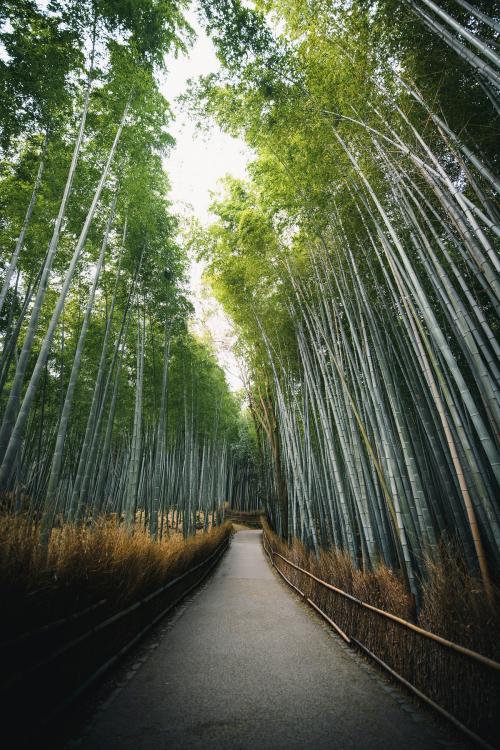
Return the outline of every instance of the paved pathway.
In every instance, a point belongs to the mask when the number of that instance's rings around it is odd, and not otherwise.
[[[269,566],[262,551],[259,531],[239,531],[214,574],[173,620],[154,649],[149,648],[148,655],[94,717],[84,735],[69,745],[84,750],[324,750],[434,750],[450,746],[434,727],[430,732],[428,718],[412,706],[413,715],[403,708],[400,693],[384,687],[384,680],[338,642],[327,627],[281,582]]]

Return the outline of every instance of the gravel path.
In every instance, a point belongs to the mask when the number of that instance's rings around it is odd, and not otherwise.
[[[179,612],[144,658],[94,716],[85,733],[68,746],[82,750],[304,750],[365,750],[430,750],[453,747],[428,718],[359,658],[351,653],[279,579],[268,564],[262,550],[259,531],[240,531],[213,575]]]

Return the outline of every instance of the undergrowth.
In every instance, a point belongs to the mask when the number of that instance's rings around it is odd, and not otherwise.
[[[146,595],[207,557],[232,532],[231,524],[224,524],[185,540],[177,534],[156,542],[140,527],[130,532],[113,521],[98,521],[90,527],[68,524],[52,532],[48,553],[39,546],[39,529],[22,516],[0,515],[0,593],[4,615],[0,626],[4,636],[34,629],[40,625],[79,610],[105,598],[110,608],[117,608]]]
[[[436,559],[427,561],[425,578],[421,582],[421,590],[419,606],[417,614],[411,595],[401,574],[382,564],[372,571],[358,570],[348,554],[334,550],[322,551],[318,558],[310,552],[296,539],[290,547],[273,532],[266,520],[262,518],[263,527],[273,546],[280,554],[327,582],[365,602],[412,622],[427,630],[492,658],[500,662],[500,592],[496,588],[493,605],[486,600],[480,581],[469,573],[463,561],[451,545],[441,544]]]

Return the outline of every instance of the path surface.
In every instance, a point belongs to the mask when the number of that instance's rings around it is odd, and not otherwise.
[[[238,532],[230,549],[204,587],[185,606],[144,662],[94,717],[85,735],[69,745],[84,750],[295,750],[365,750],[432,750],[451,746],[433,730],[431,735],[425,726],[427,717],[411,716],[384,687],[384,683],[338,642],[312,612],[279,580],[266,561],[261,547],[259,531]]]

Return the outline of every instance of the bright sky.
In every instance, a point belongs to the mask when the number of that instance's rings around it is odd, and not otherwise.
[[[171,104],[176,118],[169,130],[176,140],[176,146],[165,162],[172,188],[170,197],[177,212],[187,217],[194,216],[205,226],[215,219],[210,213],[211,192],[216,191],[218,182],[227,172],[236,177],[244,177],[246,165],[251,157],[250,152],[242,141],[230,137],[214,126],[210,132],[201,134],[175,99],[185,91],[188,79],[212,72],[216,72],[220,67],[211,42],[199,25],[195,14],[191,11],[188,15],[188,21],[197,33],[197,40],[187,56],[167,59],[168,74],[162,87],[162,91]],[[239,366],[231,350],[234,339],[230,325],[219,306],[202,280],[203,265],[192,259],[190,286],[196,311],[195,330],[202,335],[209,333],[214,343],[219,361],[225,371],[229,386],[236,391],[242,388]]]

